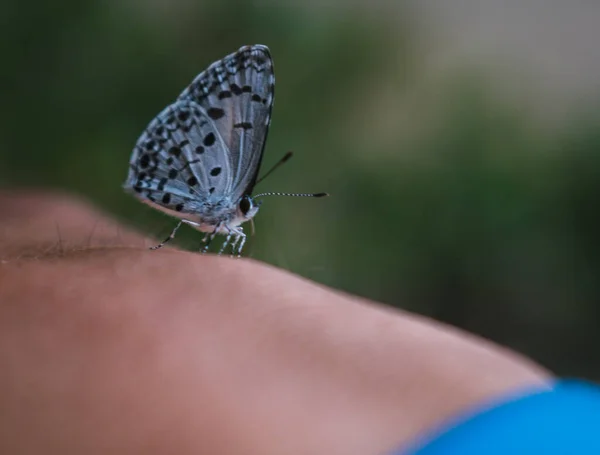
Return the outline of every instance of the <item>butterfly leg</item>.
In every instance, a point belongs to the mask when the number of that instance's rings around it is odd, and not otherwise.
[[[231,246],[231,257],[232,257],[236,256],[236,249],[242,237],[239,232],[236,232],[235,234],[235,238]],[[240,256],[238,255],[237,255],[238,257]]]
[[[243,248],[246,241],[246,235],[241,229],[238,233],[238,238],[237,238],[235,243],[237,244],[239,239],[239,246],[237,250],[237,257],[241,257],[241,253]]]
[[[245,240],[246,236],[244,232],[242,227],[237,227],[233,229],[234,240],[231,245],[231,257],[240,257],[241,249]],[[240,246],[240,243],[243,239],[243,241]],[[235,253],[237,249],[237,254]]]
[[[235,231],[233,231],[227,227],[226,228],[228,229],[228,233],[225,240],[222,245],[220,250],[219,251],[218,255],[220,255],[224,252],[228,245],[234,232]]]
[[[157,245],[149,248],[151,250],[156,250],[163,247],[166,244],[171,240],[173,239],[177,231],[183,222],[181,220],[175,227],[172,231],[170,235],[163,241]]]
[[[217,234],[220,227],[221,226],[216,226],[212,233],[209,234],[204,246],[201,250],[203,254],[207,253],[210,246],[210,245]]]

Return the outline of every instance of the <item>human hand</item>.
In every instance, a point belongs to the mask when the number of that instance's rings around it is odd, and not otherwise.
[[[257,261],[191,253],[169,248],[148,252],[151,242],[81,203],[64,196],[16,192],[0,194],[0,454],[119,454],[370,455],[382,454],[406,443],[464,409],[515,389],[544,386],[549,377],[541,368],[514,353],[450,327],[331,290]]]

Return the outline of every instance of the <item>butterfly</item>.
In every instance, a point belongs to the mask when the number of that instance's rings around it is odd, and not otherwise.
[[[249,45],[213,63],[196,77],[182,93],[150,122],[135,144],[129,164],[129,172],[123,188],[145,203],[180,220],[167,239],[150,249],[158,249],[172,239],[183,222],[205,234],[203,252],[207,252],[211,242],[218,233],[225,236],[219,255],[230,245],[232,253],[240,256],[247,238],[241,224],[255,217],[261,203],[257,198],[272,195],[323,197],[327,193],[264,193],[252,196],[261,164],[273,107],[275,81],[273,63],[268,47],[263,45]],[[288,152],[265,176],[290,157]]]

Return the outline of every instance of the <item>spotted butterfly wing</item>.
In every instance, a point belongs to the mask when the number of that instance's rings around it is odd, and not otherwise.
[[[135,147],[125,188],[133,191],[146,202],[161,209],[185,214],[193,215],[202,210],[202,201],[209,201],[212,194],[225,194],[229,191],[232,172],[227,157],[227,149],[207,113],[192,102],[178,101],[165,109],[153,120],[140,137]]]
[[[244,46],[236,52],[215,63],[197,76],[190,86],[183,91],[176,101],[161,112],[148,126],[137,141],[131,157],[129,173],[124,187],[144,202],[179,218],[183,222],[211,235],[210,239],[218,233],[227,235],[222,251],[233,235],[233,249],[239,241],[237,252],[241,252],[246,237],[239,225],[256,215],[258,207],[253,205],[249,195],[255,184],[267,135],[274,95],[273,63],[266,45]],[[168,238],[172,238],[180,223]]]
[[[244,47],[211,65],[194,80],[180,95],[178,99],[194,101],[204,108],[212,119],[219,133],[229,150],[229,161],[233,171],[232,180],[233,186],[231,196],[238,199],[246,194],[250,194],[256,181],[269,128],[274,97],[274,77],[273,64],[268,48],[262,45]]]

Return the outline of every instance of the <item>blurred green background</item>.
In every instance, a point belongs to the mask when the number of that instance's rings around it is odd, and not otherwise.
[[[415,2],[392,2],[291,6],[230,0],[215,2],[65,0],[61,2],[3,2],[0,20],[2,55],[2,118],[0,134],[0,184],[55,187],[79,193],[118,218],[153,236],[163,238],[175,222],[121,192],[132,147],[145,125],[209,64],[245,44],[268,44],[274,57],[277,80],[276,100],[263,171],[289,150],[296,152],[293,160],[258,186],[259,191],[330,192],[329,199],[266,198],[256,221],[257,234],[249,242],[247,254],[324,284],[437,318],[512,347],[563,375],[579,375],[600,381],[600,258],[598,200],[600,193],[600,127],[598,87],[588,76],[595,56],[588,54],[591,36],[583,36],[567,50],[555,47],[571,6],[555,13],[530,1],[529,17],[544,33],[534,33],[521,16],[499,9],[470,13],[462,24],[449,6],[414,7]],[[198,249],[201,235],[184,227],[178,245]],[[536,72],[530,55],[553,63]],[[564,91],[553,84],[568,75]],[[449,52],[448,41],[463,36],[455,41],[454,53]],[[513,55],[510,49],[532,51]]]

